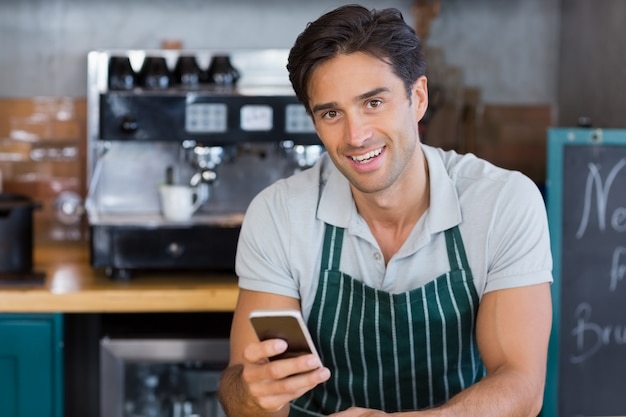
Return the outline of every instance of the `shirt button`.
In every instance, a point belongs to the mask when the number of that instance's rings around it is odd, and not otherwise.
[[[374,252],[373,256],[376,261],[378,261],[382,258],[380,253],[378,252]]]

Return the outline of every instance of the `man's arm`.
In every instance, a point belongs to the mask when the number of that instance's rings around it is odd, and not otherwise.
[[[549,336],[552,322],[552,307],[549,283],[497,291],[485,294],[480,305],[477,320],[477,337],[480,353],[488,373],[484,379],[452,399],[449,403],[442,407],[442,411],[450,411],[457,416],[507,416],[534,417],[538,415],[542,405],[545,382]]]
[[[457,395],[440,407],[418,412],[399,413],[394,415],[429,417],[536,417],[540,411],[543,399],[546,372],[548,344],[552,319],[550,284],[546,283],[531,286],[495,291],[485,294],[480,304],[477,321],[477,338],[480,352],[488,374],[480,381]],[[373,410],[352,409],[332,415],[338,417],[367,417],[382,416],[386,414]]]
[[[222,374],[218,392],[221,404],[229,417],[259,416],[284,417],[289,414],[289,402],[329,378],[330,374],[328,369],[322,367],[318,360],[312,355],[270,362],[268,358],[285,351],[287,346],[284,341],[274,340],[259,342],[249,321],[249,313],[255,309],[300,309],[299,301],[293,298],[255,291],[241,290],[233,318],[230,340],[230,360],[228,368]]]

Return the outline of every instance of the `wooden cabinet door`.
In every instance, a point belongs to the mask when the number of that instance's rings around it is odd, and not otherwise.
[[[60,314],[0,314],[0,403],[3,417],[62,417],[63,404],[62,383],[63,378],[62,365],[62,319]]]

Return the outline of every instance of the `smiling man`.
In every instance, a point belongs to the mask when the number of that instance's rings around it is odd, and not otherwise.
[[[541,407],[551,320],[550,282],[552,265],[545,208],[537,186],[522,174],[498,168],[472,155],[461,155],[421,144],[417,125],[427,109],[427,80],[419,38],[396,9],[368,10],[355,4],[334,9],[306,27],[290,52],[288,68],[295,92],[309,112],[327,152],[313,168],[272,185],[257,196],[248,209],[241,231],[236,263],[240,293],[232,324],[230,365],[223,374],[218,393],[228,416],[381,416],[393,413],[410,416],[536,416]],[[249,312],[258,309],[297,309],[303,313],[322,361],[311,355],[272,361],[268,360],[286,350],[286,342],[276,339],[259,342],[248,320]]]

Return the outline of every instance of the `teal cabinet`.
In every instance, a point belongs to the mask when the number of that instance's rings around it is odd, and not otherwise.
[[[63,330],[61,314],[0,314],[0,414],[4,417],[63,417]]]

